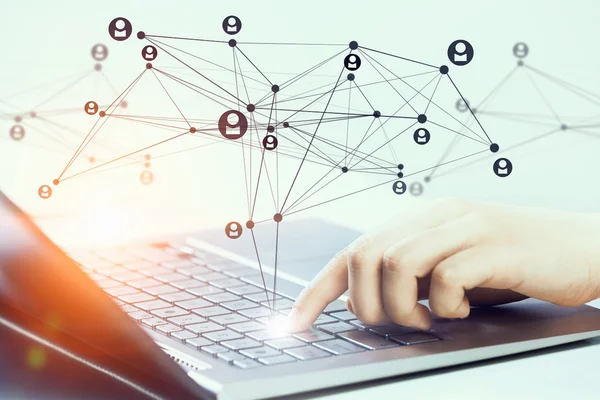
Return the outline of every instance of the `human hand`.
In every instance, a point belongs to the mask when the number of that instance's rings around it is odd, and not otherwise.
[[[299,296],[289,317],[290,328],[295,331],[307,329],[327,305],[349,289],[348,309],[365,323],[375,325],[390,322],[426,330],[430,329],[432,321],[429,309],[416,301],[427,298],[432,312],[444,318],[466,318],[472,305],[495,305],[531,297],[565,306],[581,305],[600,296],[600,215],[570,213],[552,210],[493,205],[455,200],[439,200],[407,215],[399,215],[374,232],[364,235],[335,256]]]

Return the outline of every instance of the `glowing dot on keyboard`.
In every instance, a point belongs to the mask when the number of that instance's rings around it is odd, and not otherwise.
[[[274,315],[269,318],[268,324],[270,332],[279,333],[287,333],[289,330],[289,323],[288,318],[284,315]]]

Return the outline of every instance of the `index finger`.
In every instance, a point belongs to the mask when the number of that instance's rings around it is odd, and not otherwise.
[[[299,295],[288,317],[289,327],[291,331],[301,331],[309,328],[327,306],[341,295],[348,289],[347,248],[336,254]]]

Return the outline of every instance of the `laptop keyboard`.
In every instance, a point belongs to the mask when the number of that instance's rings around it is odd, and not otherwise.
[[[142,325],[238,368],[254,368],[390,348],[432,342],[441,340],[432,332],[424,332],[398,325],[372,326],[365,325],[346,309],[344,303],[338,300],[330,304],[320,316],[310,330],[291,335],[267,329],[268,320],[274,314],[287,315],[294,304],[293,298],[282,293],[268,292],[268,300],[258,271],[215,254],[175,244],[162,243],[132,248],[70,254],[90,277],[132,318]]]

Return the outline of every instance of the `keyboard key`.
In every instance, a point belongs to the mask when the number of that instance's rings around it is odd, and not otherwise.
[[[197,335],[187,330],[180,330],[182,331],[171,332],[171,337],[176,339],[184,343],[187,339],[191,339],[197,337]]]
[[[295,362],[296,360],[295,358],[289,355],[285,354],[280,354],[282,355],[274,356],[275,357],[258,358],[258,361],[266,365],[276,365],[286,363]]]
[[[135,255],[130,254],[123,250],[115,249],[109,250],[103,250],[97,253],[100,257],[116,264],[124,264],[130,262],[136,262],[139,258]]]
[[[254,275],[258,272],[257,270],[249,267],[239,267],[235,268],[227,268],[223,270],[223,273],[231,277],[237,278]]]
[[[155,326],[166,324],[166,322],[161,319],[156,317],[152,317],[152,318],[143,319],[141,322],[143,324],[152,328],[157,327]]]
[[[224,291],[222,290],[211,286],[205,285],[201,287],[197,287],[186,289],[189,293],[199,296],[207,295],[212,294],[221,293]]]
[[[225,330],[210,332],[202,334],[202,336],[207,338],[212,341],[218,342],[243,338],[243,335],[231,330]]]
[[[228,291],[234,294],[242,296],[245,295],[249,294],[258,293],[262,291],[263,290],[253,285],[245,284],[242,285],[244,286],[237,286],[224,288]]]
[[[233,362],[233,365],[243,369],[255,368],[256,367],[262,366],[261,364],[253,360],[245,359],[247,360],[237,360]]]
[[[167,293],[175,292],[178,290],[177,289],[173,287],[168,285],[162,284],[163,285],[143,288],[143,291],[156,296]]]
[[[285,338],[274,339],[265,341],[265,344],[278,350],[283,350],[289,348],[297,347],[301,347],[306,345],[306,343],[296,338],[292,337],[283,337]]]
[[[233,363],[234,361],[245,360],[247,360],[245,356],[239,353],[231,351],[226,351],[228,352],[221,352],[217,353],[217,358],[221,359],[229,363]]]
[[[205,338],[199,337],[195,338],[187,339],[184,341],[189,345],[198,349],[204,346],[210,346],[214,344],[209,340]]]
[[[172,271],[168,269],[154,265],[146,268],[138,269],[138,273],[151,277],[154,277],[158,275],[164,275],[172,273]]]
[[[347,311],[346,306],[344,302],[340,300],[335,300],[335,301],[331,303],[325,308],[324,312],[329,313],[337,312],[342,311]]]
[[[135,311],[128,314],[137,321],[141,321],[142,319],[151,318],[152,318],[152,315],[144,311]]]
[[[326,357],[330,356],[331,354],[325,351],[320,349],[313,346],[305,345],[307,346],[287,349],[284,352],[298,359],[303,360],[308,360]]]
[[[125,304],[126,305],[121,305],[121,308],[124,312],[129,313],[138,311],[139,310],[135,307],[134,306]]]
[[[104,289],[113,288],[123,286],[123,283],[113,280],[110,279],[106,277],[102,277],[105,278],[99,281],[96,281],[97,286]]]
[[[228,292],[223,292],[223,293],[208,295],[203,296],[203,298],[217,304],[230,301],[234,301],[241,300],[241,297],[240,297]]]
[[[225,307],[233,311],[255,308],[259,306],[258,304],[251,301],[249,300],[243,299],[241,300],[222,303],[221,302],[221,306]]]
[[[188,314],[186,315],[178,316],[176,317],[168,318],[168,321],[179,326],[184,327],[188,325],[196,324],[201,323],[208,322],[203,318],[195,314]]]
[[[138,248],[132,249],[127,249],[128,253],[135,255],[145,260],[156,263],[172,261],[177,259],[177,257],[173,255],[168,253],[163,250],[151,247],[142,247]]]
[[[264,290],[264,288],[262,292],[243,296],[245,298],[251,300],[255,302],[263,302],[267,301],[267,294],[265,294]],[[272,292],[268,292],[268,300],[270,303],[273,301],[274,295],[276,299],[280,299],[283,297],[280,295],[276,295]]]
[[[347,322],[351,320],[357,319],[356,318],[356,316],[352,313],[348,311],[340,311],[342,312],[338,312],[330,313],[329,315],[339,320]]]
[[[138,290],[131,287],[126,286],[122,286],[120,287],[104,289],[105,292],[114,297],[131,294],[135,293],[139,293],[139,291]]]
[[[204,323],[195,324],[191,325],[187,325],[185,328],[190,331],[199,334],[201,334],[214,331],[224,330],[225,328],[217,324],[210,322],[206,322]]]
[[[241,338],[243,339],[239,339],[228,341],[222,342],[221,344],[233,350],[239,350],[256,347],[260,347],[261,343],[251,339],[247,338]]]
[[[222,289],[226,289],[232,287],[246,285],[245,283],[237,279],[233,278],[228,278],[230,279],[226,279],[211,281],[209,281],[210,284],[214,286]]]
[[[141,309],[146,311],[150,311],[163,308],[167,308],[171,307],[171,304],[166,302],[162,300],[155,300],[151,301],[143,302],[139,303],[135,303],[135,306]]]
[[[125,267],[133,271],[138,271],[142,269],[153,268],[157,265],[146,260],[139,259],[136,261],[128,262],[122,265]]]
[[[270,316],[272,314],[270,310],[266,307],[256,307],[258,308],[253,308],[241,310],[240,309],[239,313],[249,318],[253,318],[266,317]]]
[[[282,299],[275,300],[273,309],[278,310],[290,309],[294,306],[294,301],[286,298],[282,298]],[[263,305],[268,306],[267,302],[262,302]],[[270,301],[271,305],[274,302]]]
[[[318,329],[319,329],[327,333],[335,335],[335,334],[339,333],[353,330],[357,330],[357,327],[354,326],[340,321],[341,322],[329,323],[331,324],[318,325]]]
[[[341,355],[355,353],[364,351],[364,348],[361,347],[349,342],[345,341],[341,339],[332,340],[317,342],[313,345],[330,352],[336,355]]]
[[[177,271],[178,272],[187,276],[190,276],[210,273],[213,272],[213,271],[205,267],[199,266],[195,264],[191,263],[188,267],[181,267],[176,269]]]
[[[439,341],[441,339],[432,334],[424,332],[415,332],[396,336],[391,336],[390,339],[401,344],[406,345],[411,345],[423,343]]]
[[[196,297],[187,292],[183,291],[178,291],[180,292],[176,292],[164,294],[160,295],[159,297],[164,300],[172,303],[193,299]]]
[[[352,320],[348,321],[351,324],[358,327],[360,329],[371,329],[378,328],[383,326],[385,325],[370,325],[366,324],[361,321],[357,319]]]
[[[128,271],[127,273],[117,274],[110,274],[111,278],[120,282],[124,282],[137,280],[145,278],[144,277],[144,275],[140,274],[140,273]]]
[[[297,333],[292,336],[303,341],[307,343],[312,343],[320,341],[334,339],[335,337],[322,331],[314,329],[310,329],[312,330]]]
[[[212,321],[222,325],[227,325],[239,323],[243,323],[247,321],[249,321],[249,319],[241,315],[232,313],[228,314],[216,316],[210,318]]]
[[[280,338],[289,336],[289,334],[282,332],[278,332],[270,330],[262,330],[258,331],[255,331],[247,333],[246,336],[258,341],[262,341]]]
[[[209,272],[211,273],[203,274],[195,274],[193,275],[194,279],[197,279],[204,282],[214,281],[219,280],[226,279],[229,277],[225,275],[218,272]]]
[[[145,279],[133,280],[127,281],[127,284],[137,289],[143,289],[147,288],[154,287],[161,285],[161,282],[155,280],[151,278],[143,278]]]
[[[314,325],[318,325],[327,323],[336,322],[339,320],[325,314],[320,314],[319,316],[313,324]]]
[[[246,322],[238,323],[230,325],[229,324],[229,328],[241,333],[245,333],[255,331],[261,330],[265,329],[265,325],[256,321],[248,321]]]
[[[369,350],[374,350],[393,347],[397,347],[398,344],[390,341],[379,335],[372,333],[368,331],[360,330],[362,331],[355,331],[345,332],[338,334],[338,337],[345,340],[366,348]]]
[[[201,347],[201,350],[211,355],[216,356],[217,353],[222,352],[226,352],[230,350],[220,345],[211,345],[213,346],[209,346]]]
[[[182,274],[175,272],[171,273],[152,276],[156,279],[163,282],[167,283],[184,280],[188,280],[190,278]]]
[[[168,308],[164,308],[157,310],[151,311],[152,314],[157,316],[163,318],[175,317],[189,314],[189,312],[181,308],[177,307],[172,307]]]
[[[372,328],[368,330],[384,337],[388,337],[393,335],[397,335],[415,332],[419,331],[417,329],[394,324],[390,324],[385,326]]]
[[[255,359],[262,357],[268,357],[280,355],[281,353],[273,348],[264,346],[260,347],[253,348],[240,350],[240,353],[250,358]]]
[[[188,280],[184,280],[171,282],[171,285],[179,289],[186,290],[192,288],[197,288],[202,286],[206,286],[206,284],[197,280],[193,279],[186,279]]]
[[[183,329],[173,324],[164,324],[166,325],[161,325],[157,326],[157,330],[168,335],[169,335],[174,332],[181,331]]]
[[[207,318],[219,315],[229,314],[232,312],[220,306],[214,306],[212,307],[207,307],[195,309],[192,310],[192,312],[201,316],[205,318]]]
[[[161,266],[167,268],[171,270],[175,270],[181,268],[191,267],[195,267],[195,264],[190,261],[191,260],[183,259],[179,259],[177,260],[169,261],[160,263]]]
[[[136,293],[132,294],[119,296],[118,298],[123,301],[127,303],[135,303],[153,300],[156,299],[152,296],[146,293],[140,292],[141,293]]]
[[[191,310],[204,307],[209,307],[213,306],[213,304],[203,299],[198,298],[196,299],[181,301],[174,303],[178,306],[187,310]]]

